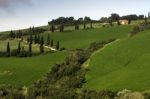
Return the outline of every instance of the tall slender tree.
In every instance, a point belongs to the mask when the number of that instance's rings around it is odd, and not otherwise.
[[[51,28],[51,32],[54,32],[55,31],[55,27],[53,23],[52,22]]]
[[[84,29],[86,29],[86,22],[84,22]]]
[[[37,44],[37,35],[35,35],[34,38],[34,43]]]
[[[117,25],[120,26],[121,25],[119,20],[117,20]]]
[[[57,41],[56,48],[58,51],[60,47],[59,41]]]
[[[44,40],[42,35],[40,43],[40,53],[44,53]]]
[[[63,32],[64,30],[64,26],[63,22],[60,26],[60,32]]]
[[[50,46],[53,47],[53,38],[50,43]]]
[[[18,46],[18,54],[20,54],[21,50],[21,43],[19,41]]]
[[[38,35],[37,38],[37,42],[39,45],[41,40],[40,39],[40,35]]]
[[[128,24],[131,24],[131,19],[129,17],[128,22]]]
[[[47,44],[45,45],[49,46],[50,44],[50,34],[48,34],[47,39]]]
[[[32,45],[33,41],[33,37],[31,32],[30,37],[30,42]]]
[[[13,38],[14,36],[14,34],[12,30],[10,32],[10,38]]]
[[[10,55],[10,45],[8,41],[7,46],[7,51],[6,49],[7,55]]]
[[[29,43],[29,56],[32,56],[32,45],[33,44]]]

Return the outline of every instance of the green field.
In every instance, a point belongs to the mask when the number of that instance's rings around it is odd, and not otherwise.
[[[61,32],[52,33],[48,31],[49,32],[45,32],[44,36],[45,40],[47,37],[45,37],[49,34],[51,35],[51,39],[52,39],[55,41],[53,42],[60,41],[60,46],[68,49],[81,48],[85,48],[89,46],[90,44],[91,43],[97,41],[107,40],[113,38],[123,38],[128,36],[128,32],[131,31],[132,27],[132,26],[127,25],[129,26],[118,26],[120,27],[116,26],[114,27],[98,28],[93,29],[81,30],[74,31],[59,33]]]
[[[126,88],[129,89],[134,90],[138,90],[143,91],[141,90],[146,90],[150,89],[150,75],[149,77],[150,71],[150,60],[149,62],[150,56],[150,45],[149,47],[150,39],[150,30],[147,30],[131,38],[125,38],[111,44],[106,47],[101,51],[100,51],[94,55],[90,58],[89,67],[88,66],[89,70],[86,75],[87,81],[87,83],[83,86],[86,88],[100,90],[121,90]]]
[[[51,54],[44,55],[32,57],[26,58],[17,58],[13,57],[7,58],[0,58],[0,84],[9,84],[18,86],[19,85],[27,86],[31,84],[39,79],[46,74],[55,63],[58,63],[64,60],[64,59],[67,55],[69,53],[65,51],[63,52],[59,52]]]
[[[65,55],[69,52],[65,51],[67,52],[57,52],[53,54],[44,55],[28,58],[17,58],[13,57],[9,58],[0,58],[0,84],[4,84],[21,85],[29,85],[33,83],[35,81],[39,79],[45,74],[47,73],[50,68],[50,67],[54,65],[54,63],[64,60],[64,58],[68,55]],[[58,32],[52,33],[49,31],[48,31],[44,33],[43,34],[46,42],[47,36],[47,34],[50,34],[51,37],[54,41],[56,44],[56,41],[60,41],[60,46],[68,49],[81,48],[85,48],[89,46],[91,42],[106,40],[113,38],[126,38],[129,31],[131,31],[132,27],[133,26],[113,26],[115,27],[98,28],[83,30],[71,31],[61,32],[63,33]],[[8,40],[4,40],[6,41],[0,41],[0,49],[1,51],[5,51]],[[16,49],[18,45],[18,40],[14,40],[10,41],[9,39],[11,49]],[[33,44],[33,52],[39,51],[39,47]],[[28,51],[28,45],[26,44],[20,44],[23,45]]]

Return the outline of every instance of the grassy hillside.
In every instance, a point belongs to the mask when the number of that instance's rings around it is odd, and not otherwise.
[[[0,84],[4,84],[21,85],[27,85],[27,86],[31,84],[35,81],[36,81],[48,72],[50,69],[55,63],[63,61],[67,54],[67,52],[65,51],[63,52],[59,52],[51,54],[43,55],[34,57],[22,58],[17,58],[13,57],[9,58],[0,58]]]
[[[48,33],[52,34],[51,35],[51,38],[54,39],[54,42],[59,41],[60,41],[61,48],[62,47],[68,48],[70,49],[79,48],[83,48],[88,47],[91,42],[106,40],[110,39],[111,38],[120,38],[127,37],[128,32],[131,30],[132,26],[117,26],[113,27],[100,28],[84,30],[70,31],[61,33],[59,32],[53,33],[49,32],[47,32],[44,34],[45,39],[48,37],[46,37]]]
[[[87,82],[84,87],[92,89],[101,90],[107,89],[114,90],[119,90],[127,88],[127,89],[136,90],[143,90],[150,89],[150,78],[149,74],[150,70],[150,60],[149,62],[150,56],[150,45],[149,47],[150,39],[150,30],[147,30],[139,34],[132,38],[128,38],[120,40],[106,47],[104,50],[100,51],[91,57],[89,65],[89,70],[86,76],[87,80]]]

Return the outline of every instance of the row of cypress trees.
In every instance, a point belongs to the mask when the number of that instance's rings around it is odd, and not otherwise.
[[[66,26],[62,23],[61,25],[60,23],[59,30],[60,32],[64,32],[64,27]],[[53,23],[48,25],[52,26],[51,27],[50,30],[52,31],[50,32],[55,32],[56,29],[54,24]],[[79,27],[80,23],[79,25],[77,21],[75,24],[75,30],[79,30],[80,28]],[[84,22],[83,27],[83,29],[87,29],[87,28],[86,24],[88,23]],[[93,24],[91,20],[90,25],[91,30],[93,28]]]

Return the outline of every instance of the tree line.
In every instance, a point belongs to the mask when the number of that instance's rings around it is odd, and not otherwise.
[[[0,52],[0,56],[2,57],[4,56],[9,57],[11,56],[24,57],[32,56],[44,53],[45,52],[44,48],[45,50],[44,46],[51,47],[51,48],[55,48],[56,50],[60,50],[60,44],[58,40],[54,45],[54,42],[52,38],[51,40],[50,34],[47,34],[47,38],[45,43],[44,38],[44,37],[39,35],[38,33],[38,35],[34,35],[31,33],[27,38],[27,40],[23,40],[23,36],[19,36],[19,38],[22,40],[19,40],[18,47],[19,48],[11,50],[10,43],[11,42],[8,42],[6,47],[6,51],[2,52]],[[39,53],[37,53],[33,52],[32,48],[32,44],[38,44],[39,46]],[[25,50],[24,46],[21,45],[21,42],[25,43],[25,41],[28,45],[28,50]],[[11,31],[10,34],[12,34],[13,31]],[[21,32],[19,32],[20,34],[21,35]],[[11,35],[9,36],[11,37]],[[51,50],[50,52],[52,52]]]
[[[61,31],[59,32],[64,32],[64,27],[67,26],[72,26],[72,24],[75,28],[75,30],[79,30],[80,28],[81,23],[83,25],[83,29],[87,29],[89,28],[85,25],[90,23],[90,28],[93,28],[92,23],[96,22],[96,21],[91,19],[90,17],[86,17],[83,19],[84,18],[80,18],[77,20],[73,18],[75,17],[65,17],[67,18],[63,17],[60,17],[56,19],[51,20],[53,21],[48,22],[48,24],[50,27],[51,32],[55,32],[57,30]]]

